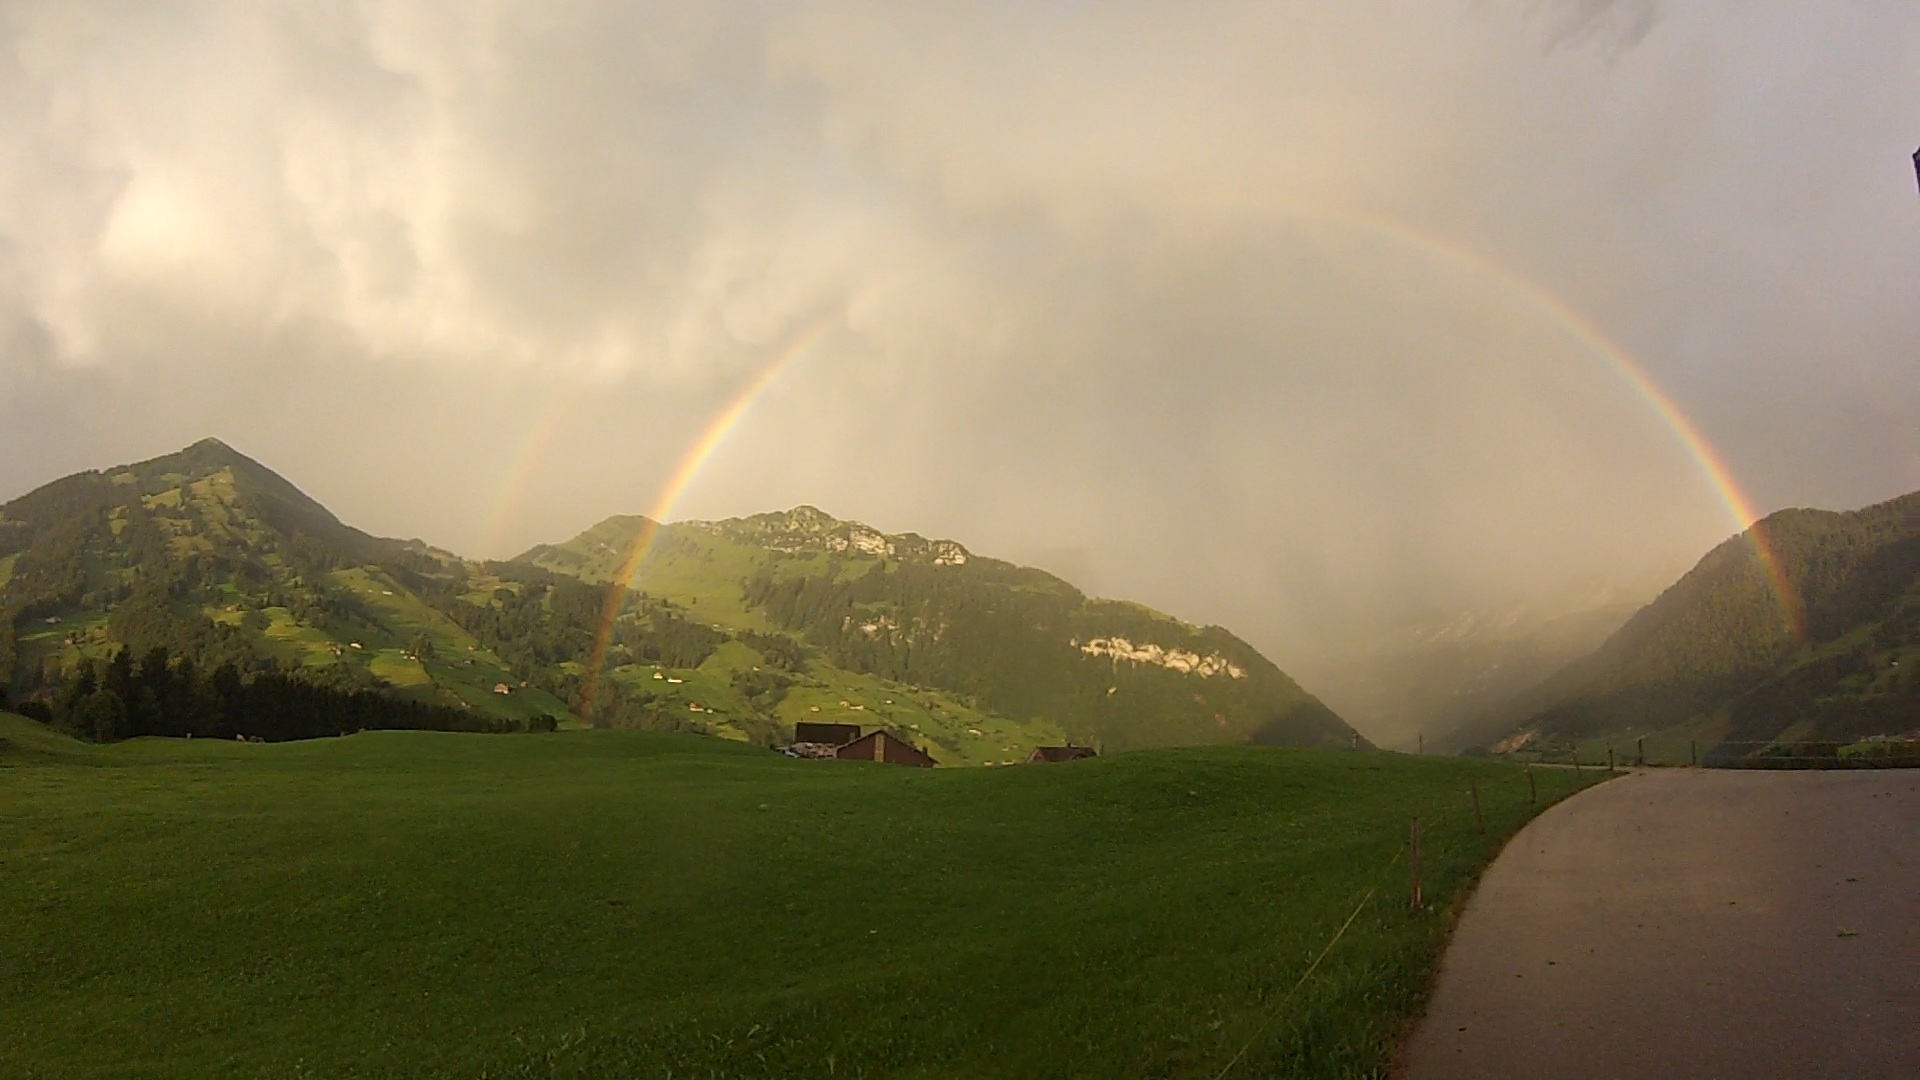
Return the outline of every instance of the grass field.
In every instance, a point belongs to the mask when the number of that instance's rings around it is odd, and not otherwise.
[[[847,762],[799,762],[725,740],[619,732],[494,736],[386,733],[277,745],[145,740],[100,749],[67,742],[30,722],[0,716],[0,1074],[9,1077],[1213,1077],[1244,1049],[1228,1076],[1377,1077],[1404,1018],[1415,1009],[1443,939],[1447,908],[1532,808],[1520,769],[1500,762],[1235,748],[1136,753],[1059,766],[925,771]],[[1410,815],[1424,816],[1427,910],[1408,913],[1403,846]],[[1570,769],[1537,771],[1543,805],[1577,783]],[[1474,832],[1468,782],[1478,783],[1489,832]],[[1301,978],[1351,915],[1351,925],[1303,984]]]

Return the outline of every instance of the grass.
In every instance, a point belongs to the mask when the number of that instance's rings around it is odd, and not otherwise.
[[[919,688],[843,669],[815,660],[804,674],[795,675],[787,693],[772,712],[786,726],[809,721],[852,723],[867,729],[885,726],[909,734],[942,765],[991,765],[1024,761],[1036,746],[1064,744],[1067,736],[1059,725],[1043,718],[1021,721],[984,711],[940,691]],[[670,713],[698,719],[724,738],[748,738],[740,720],[755,711],[735,687],[734,677],[764,661],[757,653],[739,642],[726,642],[697,668],[659,668],[643,662],[615,668],[610,675],[631,689],[649,695]]]
[[[724,740],[619,732],[500,737],[387,732],[274,746],[146,739],[102,749],[68,742],[25,720],[0,721],[0,1075],[11,1077],[1212,1077],[1244,1048],[1231,1076],[1375,1077],[1428,982],[1451,906],[1502,841],[1532,812],[1518,768],[1493,761],[1233,748],[1134,753],[1058,766],[924,771],[846,762],[798,762]],[[1408,913],[1401,851],[1410,815],[1424,817],[1427,910]],[[1543,803],[1573,790],[1570,770],[1539,770]],[[1290,990],[1358,904],[1359,915],[1304,986]],[[1477,782],[1490,828],[1474,832],[1465,792]]]

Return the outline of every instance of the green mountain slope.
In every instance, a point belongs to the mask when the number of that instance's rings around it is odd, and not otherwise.
[[[658,526],[640,517],[611,518],[563,544],[535,547],[517,561],[590,582],[606,582],[638,539],[651,539],[632,586],[653,601],[666,601],[714,626],[759,640],[769,637],[798,642],[814,660],[816,672],[936,691],[1008,726],[1017,747],[1033,744],[1016,733],[1033,726],[1110,749],[1250,741],[1298,745],[1347,745],[1353,731],[1254,649],[1220,627],[1194,627],[1135,604],[1089,598],[1053,575],[972,554],[956,542],[879,531],[802,507],[740,519]],[[635,665],[617,654],[609,662],[622,677]]]
[[[1257,740],[1303,744],[1346,742],[1346,726],[1256,653],[1223,630],[1193,628],[1129,605],[1089,600],[1051,576],[971,556],[956,544],[879,533],[811,511],[661,528],[635,592],[623,593],[607,626],[608,582],[647,521],[615,517],[563,545],[538,548],[515,562],[473,562],[419,543],[377,538],[350,527],[267,468],[212,439],[159,459],[61,479],[0,507],[0,693],[92,738],[194,729],[177,715],[204,709],[185,688],[218,676],[230,686],[268,678],[469,711],[492,723],[526,726],[545,716],[569,724],[699,731],[775,745],[801,720],[836,720],[889,729],[951,764],[1013,763],[1038,746],[1076,738],[1118,747]],[[874,628],[846,638],[819,617],[818,602],[840,613],[871,612]],[[82,700],[101,685],[118,703],[82,719]],[[600,640],[607,659],[596,680],[587,668]],[[797,588],[806,593],[806,611],[773,593]],[[881,589],[884,595],[825,595],[840,588]]]
[[[1517,734],[1504,741],[1569,740],[1688,727],[1711,742],[1837,741],[1920,728],[1920,492],[1849,513],[1794,509],[1774,514],[1714,550],[1592,653],[1565,668],[1530,695],[1534,707]],[[1754,549],[1756,531],[1774,552],[1803,614],[1803,632],[1796,634]]]
[[[466,708],[487,717],[522,720],[567,712],[563,701],[523,683],[514,666],[403,583],[433,572],[481,590],[497,583],[470,573],[461,561],[421,545],[374,538],[347,526],[267,468],[212,439],[176,454],[104,472],[77,473],[0,506],[0,555],[9,570],[0,583],[0,666],[16,698],[56,698],[84,664],[103,665],[123,649],[142,657],[157,648],[205,673],[232,664],[240,678],[276,670],[340,690],[378,689],[418,703]]]

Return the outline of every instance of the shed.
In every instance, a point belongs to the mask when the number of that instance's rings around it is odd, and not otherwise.
[[[846,745],[861,738],[861,727],[856,724],[814,722],[798,722],[795,726],[794,743],[824,744],[837,747]]]
[[[912,744],[881,730],[876,730],[866,736],[840,747],[835,755],[838,759],[872,761],[919,767],[932,767],[938,763],[932,757]]]
[[[1047,746],[1037,747],[1027,759],[1028,763],[1054,763],[1096,757],[1097,753],[1092,747],[1067,745],[1065,746]]]

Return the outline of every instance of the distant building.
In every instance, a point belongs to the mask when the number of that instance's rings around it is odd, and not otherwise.
[[[1097,753],[1093,748],[1069,745],[1063,746],[1047,746],[1037,747],[1027,759],[1028,763],[1055,763],[1096,757]]]
[[[511,693],[511,689],[506,683],[496,683],[492,689],[493,694],[507,695]]]
[[[871,761],[918,767],[932,767],[938,763],[932,757],[915,746],[881,730],[839,747],[835,755],[838,759]]]
[[[813,722],[800,722],[795,725],[795,743],[824,744],[837,747],[852,743],[861,737],[861,727],[855,724]]]

